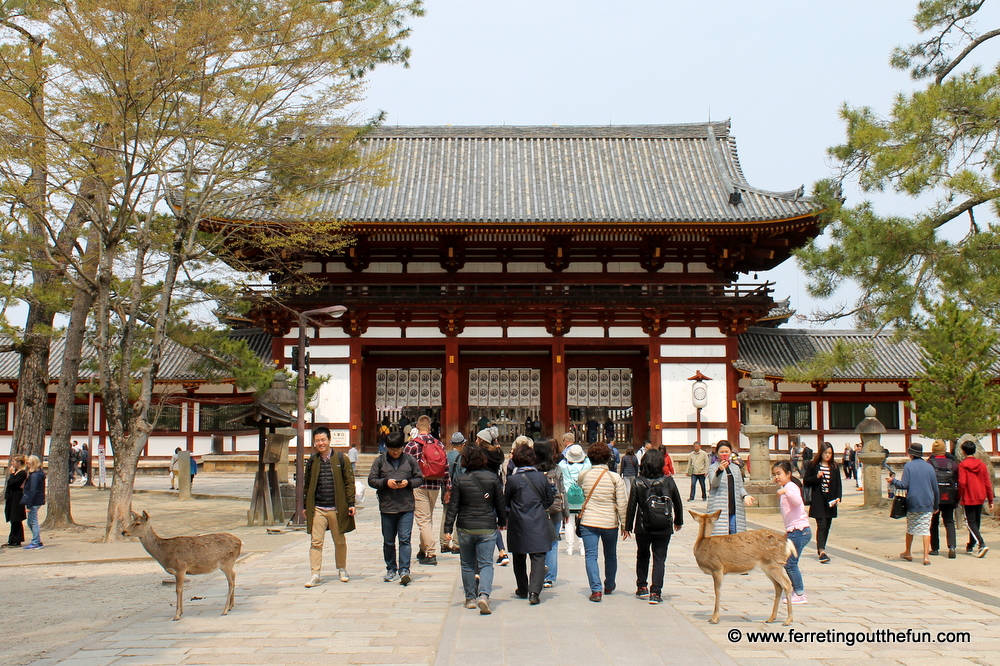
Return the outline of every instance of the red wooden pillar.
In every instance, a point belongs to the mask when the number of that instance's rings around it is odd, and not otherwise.
[[[552,367],[550,393],[550,403],[552,407],[552,429],[553,435],[557,440],[561,438],[562,434],[568,431],[568,412],[566,398],[567,383],[566,368],[565,343],[562,337],[555,337],[552,342],[551,355]]]
[[[460,398],[459,347],[457,338],[447,338],[445,345],[445,361],[443,394],[444,392],[444,414],[442,435],[447,436],[463,429],[460,421]]]
[[[741,430],[741,418],[739,406],[736,400],[736,395],[740,391],[739,382],[740,374],[731,363],[727,364],[726,379],[726,403],[727,440],[733,443],[738,443]],[[726,340],[726,354],[728,359],[739,359],[738,337],[732,336]],[[702,441],[703,446],[708,445],[711,449],[711,444]],[[775,445],[777,442],[777,436],[774,437]]]
[[[662,389],[660,355],[660,339],[650,337],[648,357],[649,377],[649,428],[648,437],[653,444],[662,445]],[[637,449],[641,446],[642,442],[634,442]]]
[[[356,337],[351,339],[350,348],[350,371],[349,375],[350,385],[350,442],[361,451],[362,439],[364,430],[363,425],[363,383],[362,372],[363,368],[361,339]],[[377,426],[373,424],[369,429],[372,433]]]

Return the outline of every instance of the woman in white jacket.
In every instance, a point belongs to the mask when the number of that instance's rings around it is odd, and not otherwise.
[[[575,524],[575,514],[578,514],[583,504],[585,496],[578,482],[581,475],[593,466],[580,445],[574,444],[566,449],[564,460],[559,462],[559,467],[562,471],[563,485],[566,495],[566,505],[570,513],[569,529],[565,530],[567,555],[572,555],[574,544],[577,538],[573,528]],[[582,542],[578,546],[580,555],[584,555],[584,548]]]
[[[581,474],[578,481],[586,499],[580,514],[581,535],[584,544],[586,569],[591,592],[590,601],[601,602],[603,595],[611,594],[616,586],[618,533],[625,530],[628,497],[622,477],[607,468],[612,456],[610,448],[602,441],[589,446],[588,457],[593,465],[591,469]],[[598,543],[603,543],[604,561],[604,572],[603,591],[598,562]]]

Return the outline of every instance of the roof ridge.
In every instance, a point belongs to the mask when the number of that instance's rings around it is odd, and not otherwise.
[[[389,137],[408,138],[607,138],[687,138],[707,140],[709,128],[725,137],[729,137],[730,123],[729,119],[722,121],[712,121],[697,123],[610,125],[438,125],[382,126],[372,131],[368,138],[385,138]]]

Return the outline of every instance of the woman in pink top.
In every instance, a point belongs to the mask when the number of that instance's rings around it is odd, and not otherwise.
[[[811,532],[802,494],[800,482],[792,476],[792,467],[789,461],[781,460],[772,467],[772,475],[775,481],[781,487],[776,491],[780,498],[780,508],[787,536],[796,548],[796,555],[788,558],[785,567],[792,584],[793,592],[791,604],[803,604],[807,602],[804,585],[798,563],[802,552],[811,539]]]

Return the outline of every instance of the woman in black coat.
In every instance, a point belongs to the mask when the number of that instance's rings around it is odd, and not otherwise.
[[[680,493],[672,477],[663,475],[664,455],[659,449],[651,449],[644,456],[639,468],[639,474],[631,486],[623,538],[627,538],[630,531],[634,532],[637,545],[637,558],[636,562],[637,586],[636,596],[641,598],[647,596],[650,604],[663,603],[661,594],[664,576],[664,566],[671,535],[680,530],[683,524],[683,508]],[[649,499],[651,495],[670,498],[671,525],[657,525],[663,514],[659,518],[652,515]],[[646,583],[652,553],[652,581],[648,588]]]
[[[812,461],[806,463],[803,480],[804,486],[812,491],[809,513],[810,517],[815,519],[817,524],[817,540],[818,558],[821,563],[829,563],[830,559],[824,550],[833,520],[837,515],[837,505],[842,501],[842,483],[835,457],[834,447],[828,442],[823,442]]]
[[[25,468],[25,457],[19,454],[12,457],[9,469],[10,475],[7,480],[5,488],[5,520],[11,524],[9,540],[0,547],[21,547],[24,538],[23,522],[26,516],[25,508],[21,503],[23,492],[23,486],[27,476]]]
[[[512,459],[516,467],[515,473],[507,478],[505,493],[506,504],[508,508],[508,547],[513,555],[513,566],[517,587],[515,594],[521,598],[527,598],[532,605],[539,603],[545,575],[545,557],[551,546],[552,538],[552,526],[547,510],[554,500],[554,491],[544,474],[535,469],[536,458],[532,445],[522,444],[513,449]],[[526,568],[526,560],[530,557],[531,564],[530,580]]]

